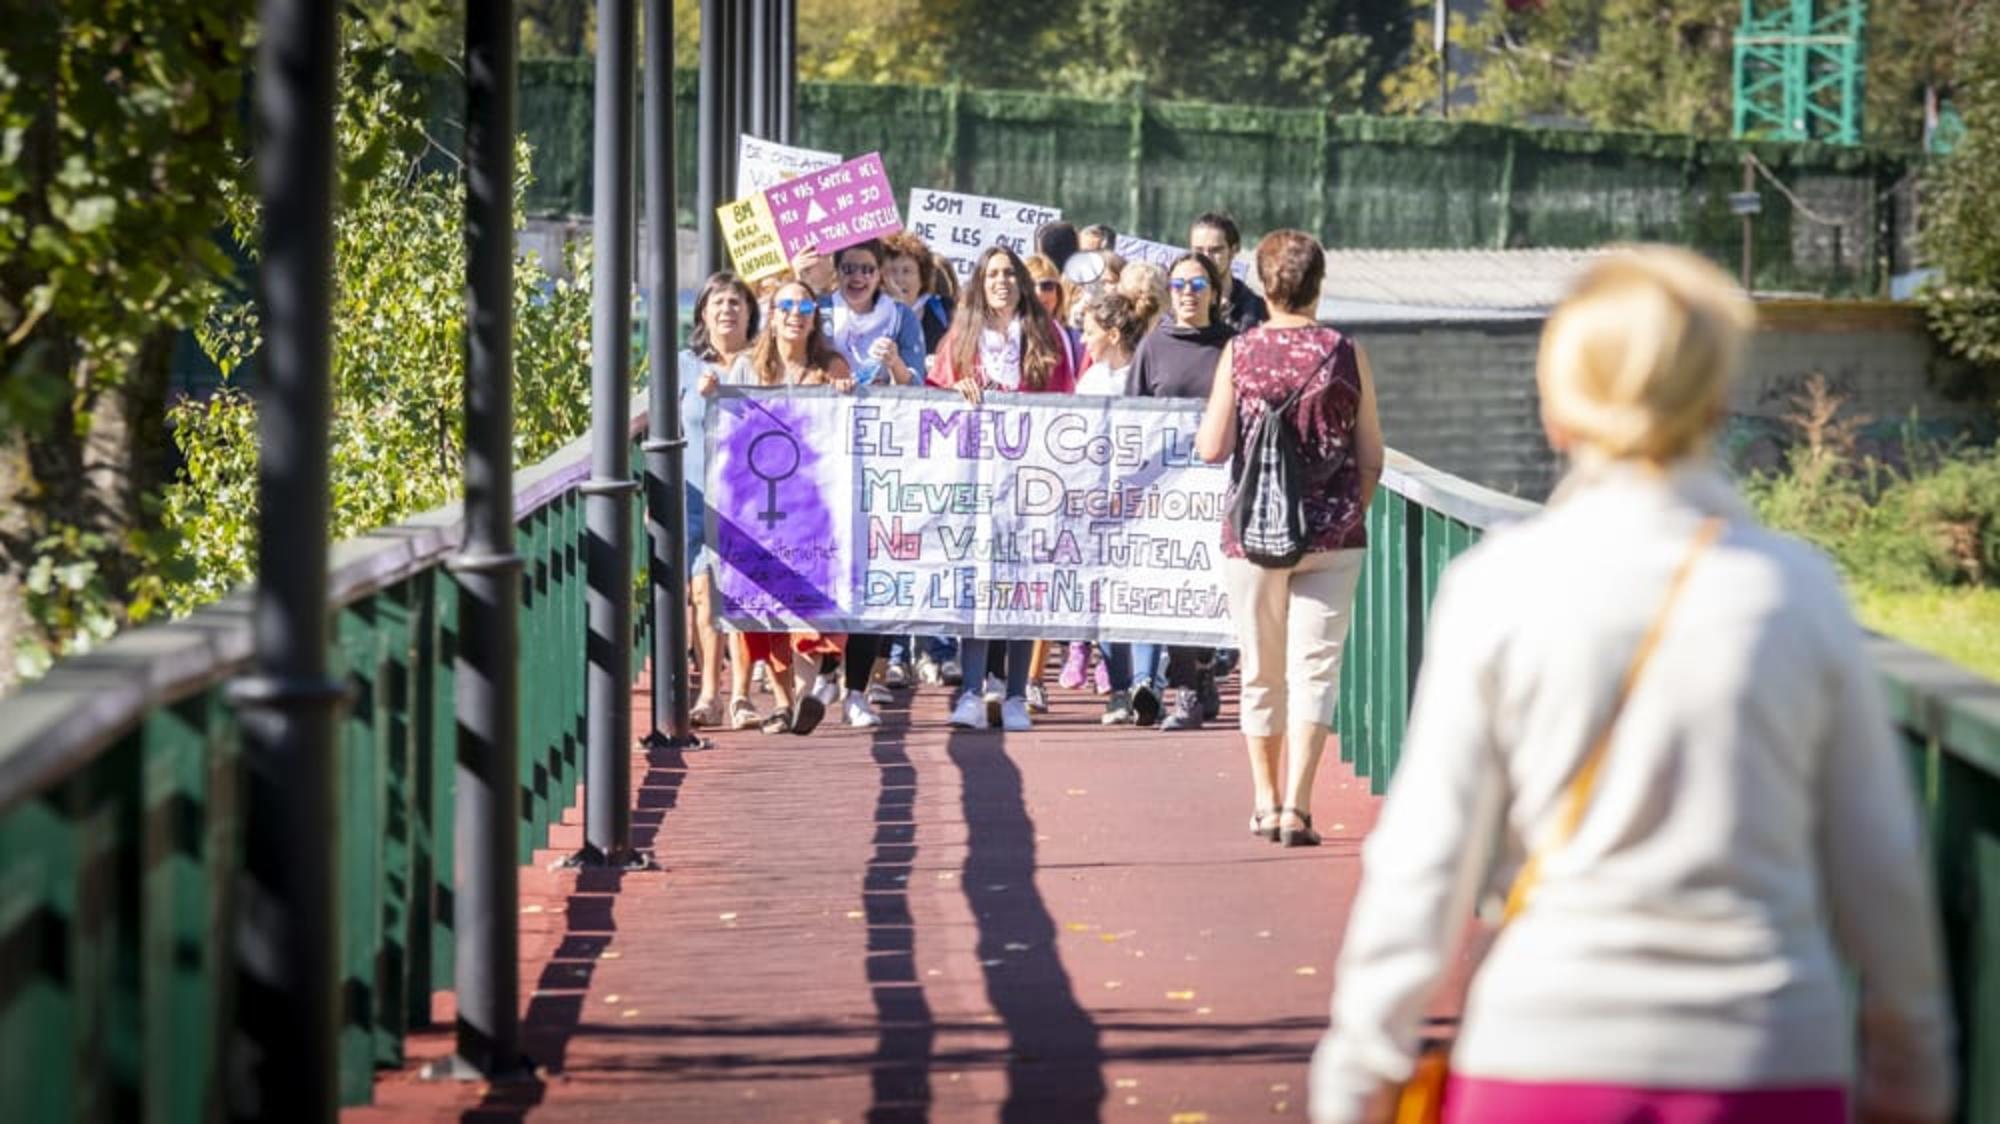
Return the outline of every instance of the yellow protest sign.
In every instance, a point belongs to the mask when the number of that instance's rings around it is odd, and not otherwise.
[[[758,193],[727,203],[716,209],[725,244],[739,276],[753,282],[783,271],[789,265],[782,252],[774,218],[763,193]]]

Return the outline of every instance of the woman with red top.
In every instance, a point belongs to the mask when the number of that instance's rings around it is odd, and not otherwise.
[[[931,384],[956,389],[972,404],[978,405],[987,391],[1034,393],[1073,393],[1076,375],[1056,324],[1035,297],[1032,279],[1023,261],[1007,248],[995,247],[982,252],[962,292],[952,328],[932,359]],[[961,646],[964,693],[952,710],[951,723],[959,728],[982,729],[993,725],[983,693],[989,659],[988,642],[967,639]],[[1004,729],[1018,731],[1033,728],[1025,698],[1032,641],[1005,642],[1006,680],[999,718]]]
[[[1366,545],[1365,514],[1382,469],[1384,450],[1369,364],[1352,339],[1313,320],[1325,269],[1324,251],[1309,234],[1282,229],[1266,236],[1257,247],[1256,264],[1270,308],[1270,320],[1233,338],[1223,349],[1196,442],[1196,453],[1211,464],[1230,457],[1268,411],[1286,407],[1282,420],[1294,429],[1301,461],[1301,502],[1309,538],[1308,552],[1290,568],[1268,568],[1249,561],[1225,521],[1222,538],[1224,581],[1242,652],[1241,727],[1248,744],[1254,794],[1252,833],[1289,846],[1318,845],[1309,810],[1313,781],[1334,712],[1343,646]],[[1290,753],[1281,795],[1279,765],[1288,744]],[[1240,477],[1241,462],[1232,464],[1232,481]]]

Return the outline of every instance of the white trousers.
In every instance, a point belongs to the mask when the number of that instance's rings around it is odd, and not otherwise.
[[[1223,558],[1222,570],[1241,651],[1240,729],[1248,736],[1274,736],[1311,722],[1330,726],[1339,689],[1341,661],[1351,621],[1354,596],[1366,551],[1360,548],[1308,554],[1291,569],[1269,569],[1238,558]]]

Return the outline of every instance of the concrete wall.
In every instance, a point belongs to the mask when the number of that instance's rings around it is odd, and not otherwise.
[[[1918,311],[1906,305],[1871,302],[1778,301],[1759,304],[1763,324],[1752,345],[1720,443],[1725,459],[1739,471],[1775,467],[1793,437],[1783,420],[1808,376],[1819,372],[1845,401],[1845,413],[1862,417],[1861,450],[1896,462],[1907,434],[1938,441],[1962,435],[1989,440],[1995,419],[1990,405],[1949,401],[1932,389],[1928,373],[1933,348]],[[1390,445],[1441,469],[1524,498],[1543,500],[1560,476],[1561,466],[1541,435],[1533,371],[1541,321],[1352,324],[1345,327],[1366,347],[1375,374],[1385,434]]]

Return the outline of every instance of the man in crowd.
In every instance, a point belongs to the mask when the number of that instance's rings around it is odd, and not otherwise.
[[[1240,233],[1233,219],[1225,213],[1210,211],[1200,215],[1192,222],[1189,237],[1189,249],[1213,262],[1221,275],[1222,319],[1238,334],[1265,322],[1270,314],[1263,298],[1236,280],[1232,272],[1232,265],[1240,249]]]

